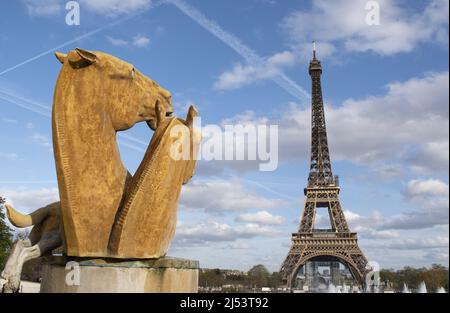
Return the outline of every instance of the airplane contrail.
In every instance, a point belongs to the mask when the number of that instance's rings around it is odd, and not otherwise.
[[[51,107],[44,105],[33,100],[24,98],[21,96],[14,94],[11,93],[2,89],[0,89],[0,93],[9,97],[12,97],[24,102],[26,102],[30,104],[38,107],[47,111],[51,111]]]
[[[124,141],[120,138],[119,137],[118,143],[130,149],[134,150],[138,152],[145,153],[146,151],[146,150],[129,143],[125,141]],[[119,136],[124,137],[123,134],[119,133],[118,134]]]
[[[74,43],[85,38],[89,37],[102,31],[107,28],[111,27],[121,22],[126,19],[122,19],[109,24],[95,30],[89,32],[70,40],[63,43],[57,46],[47,50],[32,57],[26,60],[6,69],[0,72],[0,76],[5,74],[18,68],[29,63],[46,55],[64,47]]]
[[[226,31],[214,21],[210,20],[201,12],[192,6],[181,0],[163,0],[149,7],[152,9],[165,3],[172,4],[182,12],[206,30],[226,44],[240,55],[251,65],[263,65],[265,60],[254,51],[241,42],[236,36]],[[65,42],[57,46],[47,50],[4,70],[0,72],[0,76],[5,74],[31,62],[59,49],[96,34],[102,31],[143,13],[142,11],[118,20]],[[304,89],[291,79],[285,73],[279,73],[271,78],[278,85],[296,98],[306,103],[310,100],[310,94]]]
[[[19,181],[0,181],[0,184],[54,184],[58,182],[55,180],[29,180],[23,181],[17,180]]]
[[[39,114],[48,118],[51,118],[51,108],[29,99],[26,99],[22,97],[6,91],[0,89],[0,99],[4,100],[8,102],[35,113]],[[126,141],[130,141],[141,145],[147,148],[148,143],[134,137],[128,134],[120,133],[119,131],[118,135],[119,139],[119,143],[124,146],[139,152],[145,152],[145,149],[139,147]]]
[[[76,37],[57,46],[47,50],[32,57],[15,65],[8,68],[0,72],[0,76],[1,76],[20,67],[29,63],[46,55],[64,47],[72,44],[80,40],[87,38],[100,32],[108,28],[112,27],[125,21],[129,20],[164,3],[160,1],[160,2],[154,4],[147,9],[149,10],[139,11],[138,13],[132,14],[123,18],[86,33],[80,36]]]
[[[134,142],[142,145],[146,147],[148,146],[148,142],[145,142],[139,139],[137,139],[134,137],[124,133],[119,133],[120,136],[124,138]]]
[[[26,101],[26,100],[20,98],[15,96],[8,93],[6,93],[0,90],[0,99],[1,99],[8,102],[30,111],[37,114],[50,118],[51,116],[50,112],[48,111],[36,108],[34,104]]]
[[[237,179],[240,179],[256,186],[260,188],[273,194],[286,199],[292,201],[298,202],[299,200],[298,198],[292,197],[286,194],[282,193],[279,192],[269,187],[268,186],[256,181],[247,179],[241,177]]]
[[[183,13],[189,17],[207,31],[219,39],[239,54],[251,65],[260,65],[264,63],[265,59],[261,57],[253,50],[247,46],[238,38],[234,35],[226,31],[214,21],[210,20],[200,11],[182,0],[162,0],[173,5]],[[286,75],[282,73],[280,73],[271,78],[277,85],[278,85],[293,96],[306,104],[310,98],[310,94]]]

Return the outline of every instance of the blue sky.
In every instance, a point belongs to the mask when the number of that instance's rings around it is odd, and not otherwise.
[[[365,22],[367,0],[314,1],[251,0],[239,1],[174,0],[163,2],[144,0],[123,1],[111,0],[80,1],[80,26],[68,26],[65,22],[65,1],[52,0],[0,2],[0,192],[20,210],[29,212],[58,198],[51,139],[50,113],[54,86],[61,66],[53,55],[53,48],[65,53],[76,47],[107,52],[131,63],[142,72],[172,92],[177,116],[185,116],[188,103],[196,103],[204,124],[222,124],[226,121],[279,124],[279,168],[272,172],[259,172],[251,162],[199,162],[196,176],[182,191],[177,232],[169,255],[200,260],[202,266],[244,269],[260,263],[277,271],[289,248],[291,233],[296,231],[303,208],[303,191],[308,173],[310,112],[309,100],[302,92],[311,90],[307,68],[311,55],[311,40],[317,40],[319,57],[325,70],[322,78],[333,170],[340,176],[342,205],[352,230],[358,232],[361,247],[370,260],[377,261],[382,267],[427,266],[433,263],[448,264],[448,170],[449,154],[448,27],[448,0],[416,1],[380,0],[380,26],[368,26]],[[146,126],[137,125],[118,139],[122,157],[130,171],[137,169],[152,133]],[[294,87],[287,88],[282,74],[294,83]]]

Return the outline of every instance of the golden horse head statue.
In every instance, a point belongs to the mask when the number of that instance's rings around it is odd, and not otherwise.
[[[156,108],[159,103],[168,116],[173,113],[173,107],[171,103],[171,94],[151,79],[142,74],[131,64],[103,52],[93,52],[77,48],[66,55],[58,52],[55,54],[57,58],[63,65],[59,80],[70,84],[70,88],[74,88],[73,92],[77,93],[80,99],[89,97],[95,102],[96,108],[107,114],[115,131],[127,130],[137,123],[147,121],[154,131],[157,123]]]
[[[181,186],[192,177],[196,160],[173,160],[168,155],[175,138],[170,138],[169,132],[175,125],[192,129],[192,120],[198,114],[192,106],[185,121],[171,116],[173,110],[170,93],[141,73],[132,65],[106,53],[89,51],[78,48],[66,54],[56,53],[56,57],[63,65],[56,84],[53,107],[53,140],[65,241],[65,250],[68,255],[84,257],[153,258],[165,255],[175,230],[176,220],[176,208]],[[155,132],[142,162],[134,176],[129,173],[122,162],[116,140],[116,133],[130,128],[141,122],[146,122]]]

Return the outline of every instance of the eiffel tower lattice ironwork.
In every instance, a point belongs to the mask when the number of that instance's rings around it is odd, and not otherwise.
[[[299,231],[293,234],[291,248],[280,270],[284,282],[291,288],[301,267],[309,261],[316,259],[327,259],[341,262],[347,266],[355,279],[360,285],[365,285],[365,276],[368,271],[367,260],[358,245],[357,234],[350,231],[341,207],[339,199],[340,188],[337,177],[333,176],[327,139],[327,135],[321,85],[322,64],[316,57],[315,43],[313,57],[308,70],[312,80],[312,119],[311,162],[307,188],[303,189],[306,197],[303,215],[301,219]],[[329,214],[331,229],[319,230],[314,228],[316,213],[317,208],[327,208]]]

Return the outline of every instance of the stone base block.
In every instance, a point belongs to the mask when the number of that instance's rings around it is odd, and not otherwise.
[[[41,293],[194,293],[198,292],[198,273],[199,263],[196,261],[165,257],[160,259],[131,261],[103,259],[82,259],[54,256],[45,260],[42,271]]]

